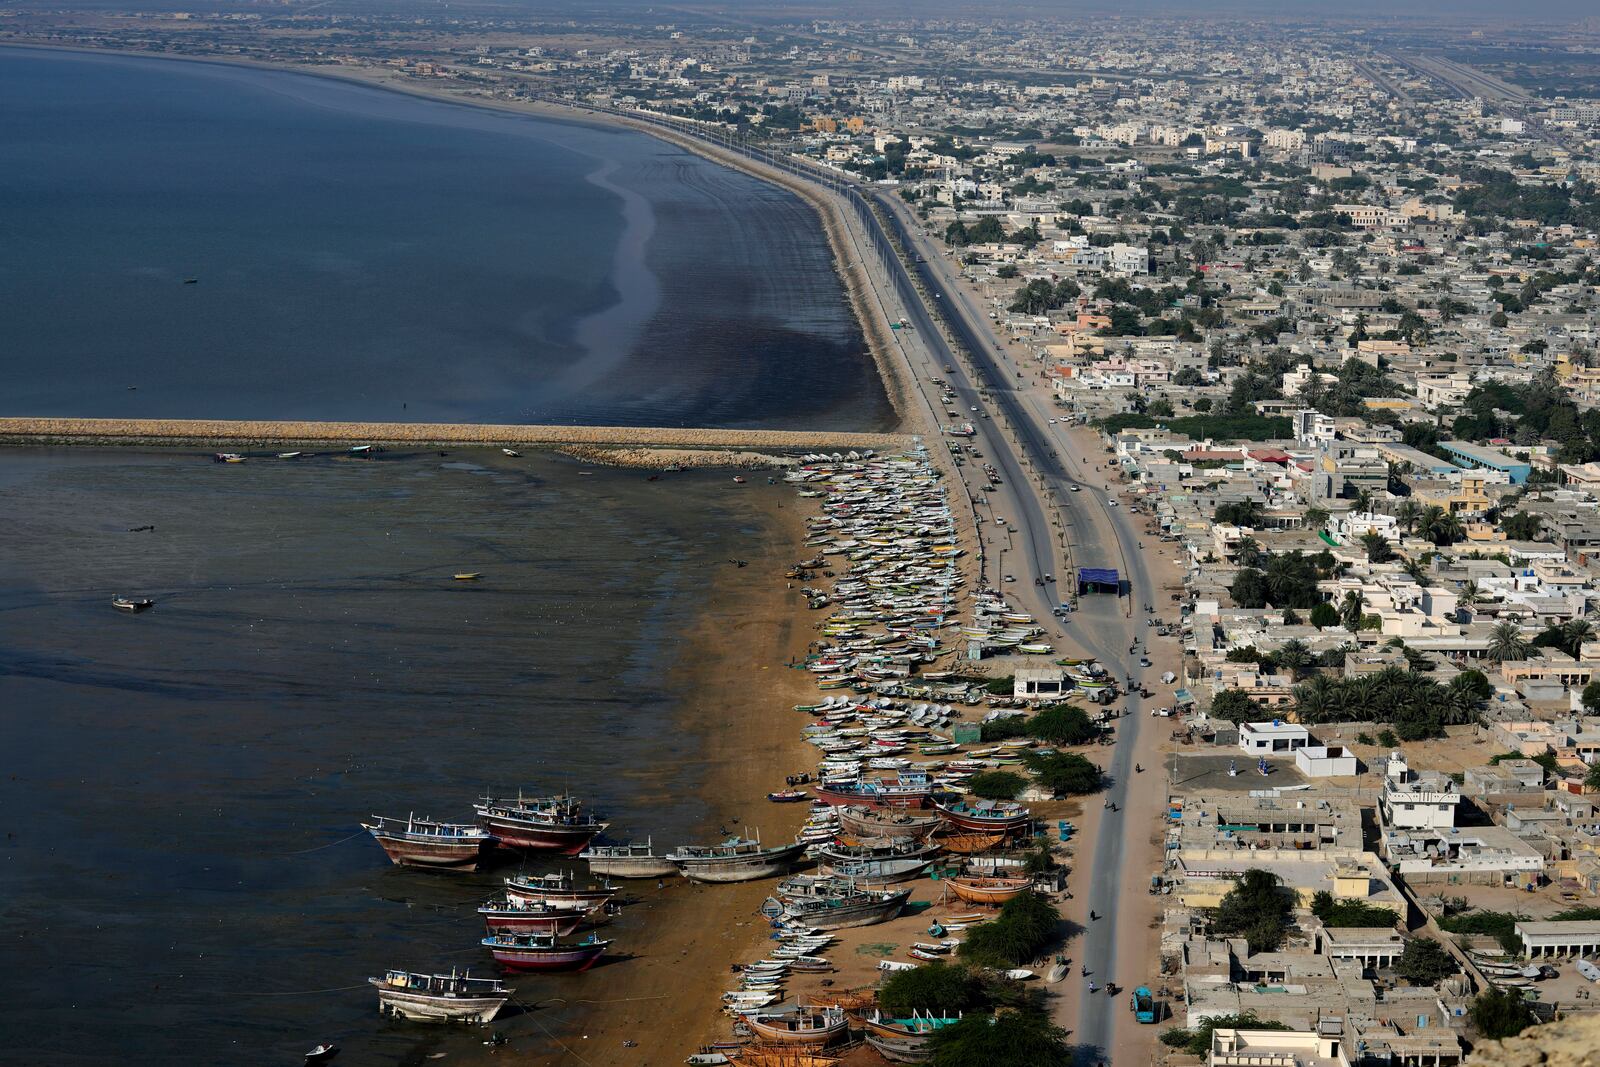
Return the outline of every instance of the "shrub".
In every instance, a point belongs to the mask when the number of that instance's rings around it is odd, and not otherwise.
[[[972,929],[958,949],[961,958],[980,965],[1002,969],[1012,968],[1033,960],[1043,948],[1055,939],[1060,917],[1055,907],[1034,892],[1025,892],[1006,902],[997,918]]]
[[[991,771],[975,775],[968,781],[968,790],[973,794],[984,799],[1005,800],[1015,799],[1026,785],[1026,781],[1019,775],[1005,771]]]
[[[1011,1064],[1025,1064],[1029,1067],[1068,1067],[1074,1060],[1066,1044],[1067,1033],[1054,1025],[1040,1012],[1008,1012],[997,1016],[969,1014],[955,1024],[935,1030],[927,1041],[932,1067],[1000,1067]]]
[[[1242,874],[1233,888],[1225,895],[1213,914],[1213,932],[1223,937],[1244,935],[1252,952],[1274,951],[1281,943],[1290,923],[1292,904],[1277,875],[1264,870],[1252,868]]]
[[[1418,937],[1410,939],[1395,964],[1395,972],[1410,982],[1431,985],[1456,972],[1456,964],[1444,947],[1430,938]]]
[[[1512,990],[1490,989],[1479,995],[1469,1008],[1469,1017],[1474,1026],[1486,1039],[1501,1039],[1514,1036],[1535,1022],[1533,1014],[1517,992]]]
[[[1101,771],[1080,753],[1049,753],[1025,753],[1023,757],[1025,764],[1034,775],[1037,783],[1057,796],[1072,796],[1093,793],[1102,787]]]
[[[1031,736],[1060,745],[1079,745],[1087,743],[1098,736],[1099,730],[1081,708],[1067,706],[1057,706],[1040,711],[1027,722],[1027,731]]]

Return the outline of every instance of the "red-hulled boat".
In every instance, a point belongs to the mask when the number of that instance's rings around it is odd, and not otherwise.
[[[973,833],[999,833],[1008,835],[1023,832],[1029,828],[1033,820],[1031,811],[1025,806],[1012,802],[971,798],[953,803],[934,802],[942,818],[952,826]]]
[[[598,960],[612,941],[590,938],[580,942],[564,943],[554,934],[531,933],[527,934],[496,934],[483,938],[481,944],[488,948],[496,961],[505,969],[517,972],[574,972],[586,970]]]
[[[489,901],[477,910],[484,919],[487,933],[550,933],[564,935],[575,932],[592,911],[587,905],[580,903],[561,905],[540,901],[520,901],[508,898]]]
[[[494,837],[501,847],[517,850],[575,855],[585,849],[590,841],[608,827],[607,823],[581,811],[581,803],[566,795],[541,798],[525,798],[520,795],[514,799],[484,798],[482,802],[474,805],[480,826]]]
[[[617,892],[617,888],[608,883],[579,885],[571,871],[557,871],[541,876],[515,876],[505,878],[505,896],[512,901],[531,902],[546,902],[560,906],[581,904],[591,911],[601,909]]]
[[[925,808],[932,800],[935,789],[926,774],[919,772],[903,772],[898,775],[886,776],[874,779],[860,779],[850,782],[823,782],[815,786],[817,797],[825,803],[836,806],[860,806],[872,808],[883,808],[887,807],[917,809]]]
[[[393,863],[400,865],[464,871],[476,870],[489,851],[494,839],[484,830],[474,825],[444,823],[411,815],[403,821],[373,815],[373,822],[361,824],[382,847]]]

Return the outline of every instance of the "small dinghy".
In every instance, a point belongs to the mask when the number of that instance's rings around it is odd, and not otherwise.
[[[304,1059],[306,1065],[326,1063],[332,1060],[338,1053],[338,1047],[330,1043],[324,1043],[317,1046],[306,1053]]]

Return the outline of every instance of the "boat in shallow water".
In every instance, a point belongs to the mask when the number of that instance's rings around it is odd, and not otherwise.
[[[579,884],[571,871],[559,871],[540,876],[515,876],[504,879],[505,894],[508,899],[527,902],[538,901],[559,905],[582,904],[592,911],[600,908],[616,895],[617,889],[608,883],[596,884],[591,883]]]
[[[758,839],[732,838],[722,844],[710,846],[682,846],[665,857],[673,862],[683,876],[696,881],[721,883],[749,881],[787,873],[799,859],[806,846],[804,842],[765,848]]]
[[[542,901],[521,900],[509,898],[492,900],[479,907],[478,912],[483,917],[487,934],[507,933],[545,932],[565,935],[574,932],[592,913],[592,909],[582,901],[559,904]]]
[[[663,855],[653,853],[653,839],[648,839],[644,844],[630,843],[618,845],[592,845],[577,857],[587,862],[592,873],[610,877],[642,879],[663,877],[677,874],[678,867]]]
[[[375,815],[372,823],[361,823],[396,865],[463,871],[475,871],[488,855],[494,839],[486,831],[475,825],[444,823],[411,815],[404,822]]]
[[[381,978],[369,978],[368,982],[377,988],[380,1012],[422,1022],[455,1022],[485,1024],[493,1020],[512,995],[512,991],[497,979],[473,978],[467,972],[432,975],[391,969]]]
[[[495,960],[505,969],[516,972],[576,972],[586,970],[599,959],[611,942],[592,937],[580,942],[563,942],[553,933],[532,933],[528,934],[493,934],[482,939],[481,944],[489,949]]]

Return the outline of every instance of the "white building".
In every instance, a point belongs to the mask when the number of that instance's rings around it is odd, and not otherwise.
[[[1289,753],[1308,746],[1311,740],[1309,732],[1304,726],[1275,720],[1268,722],[1246,722],[1239,725],[1239,747],[1245,752],[1254,756],[1265,756]]]
[[[1402,829],[1438,830],[1454,828],[1456,820],[1456,811],[1462,799],[1454,781],[1437,771],[1412,772],[1397,751],[1388,760],[1380,803],[1385,825]]]
[[[1296,768],[1307,777],[1355,776],[1358,772],[1358,761],[1351,751],[1341,746],[1330,746],[1316,744],[1305,746],[1295,750]]]

